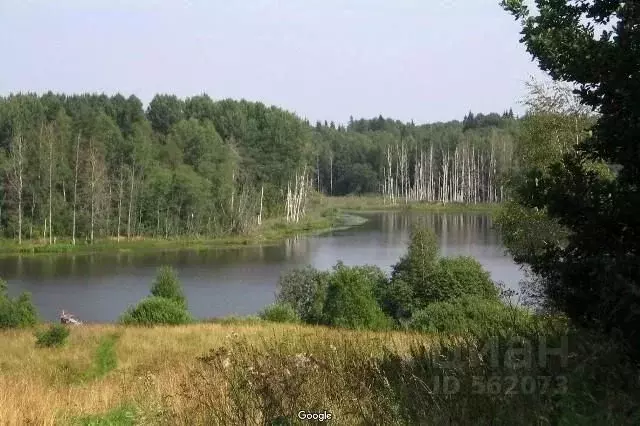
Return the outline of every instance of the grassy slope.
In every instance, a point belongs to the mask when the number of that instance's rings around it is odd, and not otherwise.
[[[385,346],[401,354],[411,343],[432,341],[434,337],[396,332],[382,333],[333,330],[327,328],[266,323],[261,325],[234,325],[200,324],[176,327],[135,328],[112,325],[89,325],[73,328],[69,342],[61,348],[50,349],[36,348],[33,331],[25,330],[0,332],[0,416],[0,424],[69,424],[82,417],[90,418],[95,415],[120,416],[125,409],[136,411],[139,422],[156,424],[162,418],[173,424],[204,424],[193,420],[194,413],[204,414],[202,407],[193,407],[194,402],[202,393],[202,383],[198,386],[193,374],[202,371],[202,363],[196,359],[213,349],[232,346],[233,342],[244,342],[246,350],[229,356],[231,363],[249,363],[251,354],[285,352],[291,354],[311,353],[316,354],[332,350],[330,344],[335,347],[346,364],[349,351],[342,350],[345,345],[353,345],[359,353],[368,356],[380,354]],[[117,359],[115,369],[102,375],[89,374],[104,363],[104,341],[115,334],[117,338],[115,348]],[[221,375],[207,383],[208,392],[215,394],[215,388],[223,388],[227,384]],[[231,409],[222,398],[209,401],[222,411]],[[337,414],[346,407],[337,406],[329,407]]]

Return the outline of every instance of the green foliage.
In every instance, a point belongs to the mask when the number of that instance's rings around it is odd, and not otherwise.
[[[82,416],[74,419],[70,422],[72,426],[133,426],[137,424],[137,417],[138,409],[133,405],[126,404],[118,407],[103,414]]]
[[[428,282],[429,278],[434,272],[437,267],[438,249],[438,243],[435,235],[428,227],[417,224],[413,226],[411,233],[408,251],[393,268],[392,275],[392,279],[401,279],[409,283],[417,294],[420,292],[422,287]]]
[[[484,269],[482,265],[475,259],[471,257],[462,256],[458,257],[440,258],[438,269],[447,272],[447,277],[450,281],[455,283],[455,291],[453,288],[450,294],[443,295],[440,300],[447,299],[453,299],[464,296],[477,296],[484,299],[491,300],[497,300],[499,295],[498,289],[494,283],[490,278],[490,273]]]
[[[31,300],[31,295],[25,292],[13,299],[9,297],[7,290],[7,284],[4,280],[0,279],[0,329],[24,327],[30,327],[35,325],[38,321],[38,316],[37,311]]]
[[[474,259],[469,257],[439,258],[437,241],[433,232],[426,227],[419,225],[413,228],[408,251],[393,268],[391,280],[387,282],[380,280],[377,292],[378,300],[385,312],[400,321],[408,319],[414,311],[427,307],[431,303],[437,302],[452,301],[465,296],[475,296],[491,300],[498,300],[498,290],[490,278],[490,274]]]
[[[512,334],[518,336],[528,336],[536,330],[537,319],[530,311],[514,306],[508,306],[497,300],[489,300],[475,296],[467,296],[451,301],[431,303],[426,307],[415,312],[408,325],[412,329],[429,333],[460,334],[468,333],[478,336]]]
[[[48,329],[36,332],[36,346],[41,347],[56,347],[63,346],[70,333],[69,327],[61,324],[53,324]]]
[[[568,231],[566,241],[560,244],[552,241],[524,260],[542,281],[545,295],[554,307],[564,312],[578,324],[617,336],[635,358],[640,358],[638,322],[640,318],[640,263],[637,242],[640,231],[640,198],[638,191],[640,176],[637,141],[640,136],[640,111],[637,107],[640,88],[635,77],[640,71],[640,63],[627,59],[640,57],[640,33],[636,30],[639,10],[637,2],[598,0],[589,2],[537,1],[540,13],[533,15],[521,0],[503,1],[503,7],[521,22],[523,43],[539,64],[554,80],[568,82],[577,86],[581,103],[599,112],[596,123],[574,152],[569,152],[542,171],[538,171],[535,182],[528,181],[517,187],[518,201],[524,207],[543,211]],[[594,29],[603,23],[605,28],[598,37]],[[613,170],[608,173],[603,168],[604,163]]]
[[[376,289],[376,296],[379,304],[387,315],[397,320],[402,321],[408,319],[416,309],[416,301],[413,287],[403,279],[396,277],[383,285]]]
[[[301,268],[297,268],[287,272],[280,277],[277,299],[278,303],[285,303],[293,307],[296,313],[305,323],[316,324],[322,322],[322,310],[329,281],[330,273],[319,271],[309,266]]]
[[[545,211],[537,210],[522,205],[515,202],[510,202],[502,206],[495,219],[496,224],[500,231],[503,243],[508,249],[516,262],[521,263],[530,263],[538,256],[543,254],[550,243],[559,246],[567,244],[568,231],[555,219],[548,216]]]
[[[214,101],[205,95],[182,100],[173,95],[161,94],[154,96],[145,112],[136,96],[70,95],[48,93],[44,95],[20,94],[0,98],[0,170],[7,180],[2,191],[2,237],[20,240],[42,235],[51,204],[53,228],[60,243],[97,242],[125,236],[130,240],[141,237],[214,237],[245,232],[256,225],[263,187],[263,219],[283,216],[287,188],[303,170],[313,174],[314,189],[321,193],[335,195],[377,193],[386,185],[388,162],[398,165],[400,148],[408,153],[406,169],[412,170],[433,150],[433,158],[429,157],[436,182],[441,179],[444,153],[477,153],[487,159],[493,156],[495,171],[479,170],[480,202],[489,201],[486,181],[496,183],[512,166],[515,119],[488,120],[481,127],[465,130],[459,121],[419,125],[382,118],[354,120],[348,127],[327,125],[314,128],[295,114],[256,102],[227,100]],[[43,174],[50,165],[52,172],[51,193]],[[442,189],[437,186],[430,201],[441,200]],[[14,155],[19,144],[24,160],[20,165]],[[462,162],[453,160],[449,171],[458,170]],[[18,194],[24,198],[20,219],[18,208]],[[399,183],[398,168],[394,166],[394,182]],[[416,180],[410,172],[411,187],[416,187]],[[116,209],[121,220],[113,220]],[[49,158],[49,147],[56,154]],[[30,201],[28,215],[26,201]]]
[[[187,300],[184,294],[181,283],[178,279],[176,271],[171,266],[163,266],[159,268],[151,288],[151,295],[153,296],[166,298],[174,301],[185,309],[187,309]]]
[[[144,299],[135,306],[129,308],[121,317],[119,321],[123,324],[132,325],[143,325],[147,326],[156,325],[177,325],[191,323],[192,319],[188,311],[185,310],[183,305],[174,300],[161,297],[152,296]]]
[[[184,110],[183,102],[174,95],[156,95],[151,101],[147,110],[147,116],[154,130],[162,134],[167,134],[173,125],[183,119]]]
[[[389,327],[390,323],[377,302],[374,291],[377,285],[378,274],[374,267],[348,267],[338,263],[330,277],[323,309],[323,322],[328,325],[360,329],[383,329]]]
[[[272,304],[266,307],[259,313],[259,317],[264,320],[273,322],[286,323],[296,323],[300,322],[300,318],[295,310],[290,304],[281,302]]]

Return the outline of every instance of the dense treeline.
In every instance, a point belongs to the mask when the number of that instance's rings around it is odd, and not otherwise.
[[[136,96],[77,95],[71,96],[49,93],[42,95],[22,94],[0,99],[0,148],[3,183],[0,192],[0,231],[3,236],[18,239],[39,239],[52,243],[58,238],[87,241],[103,238],[206,236],[245,232],[266,217],[285,217],[296,222],[304,214],[308,195],[313,189],[327,194],[384,193],[391,202],[416,200],[473,202],[500,201],[505,197],[502,182],[513,165],[513,142],[517,123],[512,114],[478,116],[472,121],[417,125],[382,118],[350,121],[347,127],[318,123],[314,127],[294,114],[258,103],[231,100],[213,101],[206,94],[182,100],[172,95],[156,95],[146,110]]]
[[[497,114],[489,114],[498,118],[496,122],[479,120],[470,128],[458,121],[420,125],[395,121],[381,117],[370,120],[350,120],[346,128],[317,123],[315,127],[316,165],[317,174],[315,183],[318,189],[326,194],[341,195],[355,193],[383,193],[391,203],[406,201],[473,202],[498,202],[506,198],[503,183],[512,168],[516,165],[513,155],[518,122],[512,115],[506,113],[501,116]]]

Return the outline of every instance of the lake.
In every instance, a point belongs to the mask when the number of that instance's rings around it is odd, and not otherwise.
[[[118,253],[39,255],[0,258],[0,276],[8,281],[10,295],[29,290],[43,319],[57,321],[59,311],[63,309],[73,313],[84,322],[112,322],[130,305],[147,296],[157,268],[162,265],[171,265],[176,268],[188,299],[190,311],[198,318],[220,317],[232,314],[245,315],[255,313],[274,300],[279,276],[288,269],[309,264],[317,268],[329,269],[340,259],[347,265],[372,264],[387,270],[406,252],[411,224],[420,220],[428,224],[438,236],[442,255],[469,255],[475,257],[491,274],[494,281],[501,281],[514,290],[524,275],[517,265],[507,256],[488,214],[436,214],[412,212],[385,212],[381,213],[356,213],[368,219],[364,224],[319,235],[293,238],[276,245],[254,246],[200,250],[177,250]]]

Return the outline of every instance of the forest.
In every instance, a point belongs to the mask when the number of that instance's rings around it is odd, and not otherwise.
[[[17,93],[0,99],[0,162],[2,181],[0,192],[0,234],[19,243],[26,239],[50,244],[58,241],[93,242],[97,239],[195,237],[240,234],[260,224],[263,218],[280,217],[296,222],[304,215],[309,194],[317,192],[328,195],[382,194],[389,203],[405,203],[413,201],[474,203],[501,202],[507,197],[505,181],[517,163],[514,153],[519,121],[511,110],[487,115],[469,113],[463,120],[420,125],[382,118],[350,120],[346,126],[318,122],[313,126],[309,121],[274,106],[243,100],[212,100],[207,94],[184,99],[162,93],[155,96],[146,109],[136,96],[86,94],[69,96],[50,92],[42,95]]]

